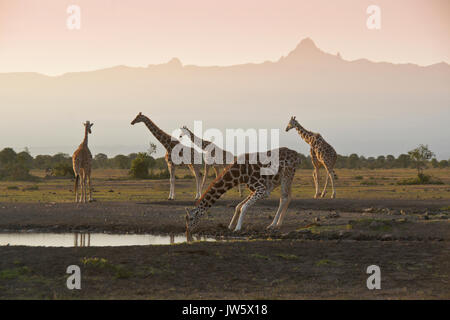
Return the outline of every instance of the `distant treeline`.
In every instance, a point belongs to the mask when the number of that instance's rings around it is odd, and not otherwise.
[[[39,155],[32,157],[27,150],[17,153],[11,148],[4,148],[0,153],[0,180],[31,180],[30,169],[39,169],[46,170],[48,176],[62,177],[67,176],[73,176],[71,155],[60,153],[53,155]],[[403,168],[411,168],[415,167],[415,163],[408,154],[401,154],[397,158],[392,155],[373,157],[358,156],[357,154],[352,154],[348,156],[339,155],[335,168],[360,169],[380,169]],[[132,153],[128,155],[116,155],[110,159],[106,154],[101,153],[94,155],[93,162],[93,169],[105,168],[120,169],[132,169],[134,160],[136,165],[140,161],[145,163],[149,170],[157,169],[166,171],[167,167],[163,157],[155,159],[147,153]],[[440,168],[445,168],[449,167],[450,160],[443,160],[439,161],[434,158],[427,162],[429,167]],[[308,169],[312,169],[311,157],[302,155],[302,161],[299,168]]]

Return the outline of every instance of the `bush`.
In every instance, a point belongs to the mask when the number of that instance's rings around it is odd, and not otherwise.
[[[141,153],[132,161],[131,166],[129,173],[129,174],[132,178],[141,179],[145,179],[149,177],[149,171],[148,173],[149,166],[149,162],[148,157],[144,154]]]
[[[170,174],[167,168],[166,169],[161,171],[157,173],[153,173],[155,172],[151,171],[148,177],[150,179],[160,180],[164,179],[168,179],[170,178]]]
[[[22,164],[16,163],[17,164],[12,164],[7,166],[3,169],[0,170],[0,180],[19,181],[34,181],[38,178],[34,176],[29,173],[29,168]]]
[[[428,175],[421,173],[416,177],[414,178],[406,179],[402,180],[397,183],[399,185],[416,185],[431,184],[440,185],[444,184],[442,181],[435,179],[429,175]]]
[[[53,167],[52,171],[52,175],[56,177],[60,177],[71,178],[75,177],[75,174],[72,165],[66,162],[60,162]]]

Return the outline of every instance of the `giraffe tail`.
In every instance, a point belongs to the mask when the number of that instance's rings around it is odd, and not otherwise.
[[[335,180],[338,180],[338,177],[334,170],[333,171],[333,176]]]

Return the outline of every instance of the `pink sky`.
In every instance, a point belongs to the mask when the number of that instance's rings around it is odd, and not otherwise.
[[[176,56],[185,64],[210,65],[228,65],[277,59],[292,50],[302,38],[309,37],[324,51],[335,53],[339,51],[345,60],[365,58],[375,61],[386,61],[400,63],[410,62],[422,65],[427,65],[444,61],[450,63],[450,0],[344,0],[340,1],[310,0],[239,0],[159,0],[0,0],[0,72],[31,71],[54,75],[70,71],[92,70],[121,64],[139,66],[162,63]],[[66,26],[67,8],[71,3],[81,6],[81,31],[69,31]],[[381,30],[369,30],[366,26],[366,9],[371,3],[381,7]]]

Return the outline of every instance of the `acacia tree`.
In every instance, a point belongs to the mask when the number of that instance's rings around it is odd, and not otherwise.
[[[423,171],[426,167],[427,162],[432,158],[434,157],[434,153],[430,150],[429,151],[428,145],[421,145],[420,146],[408,152],[409,157],[413,161],[414,165],[418,172],[419,177],[423,175]]]

